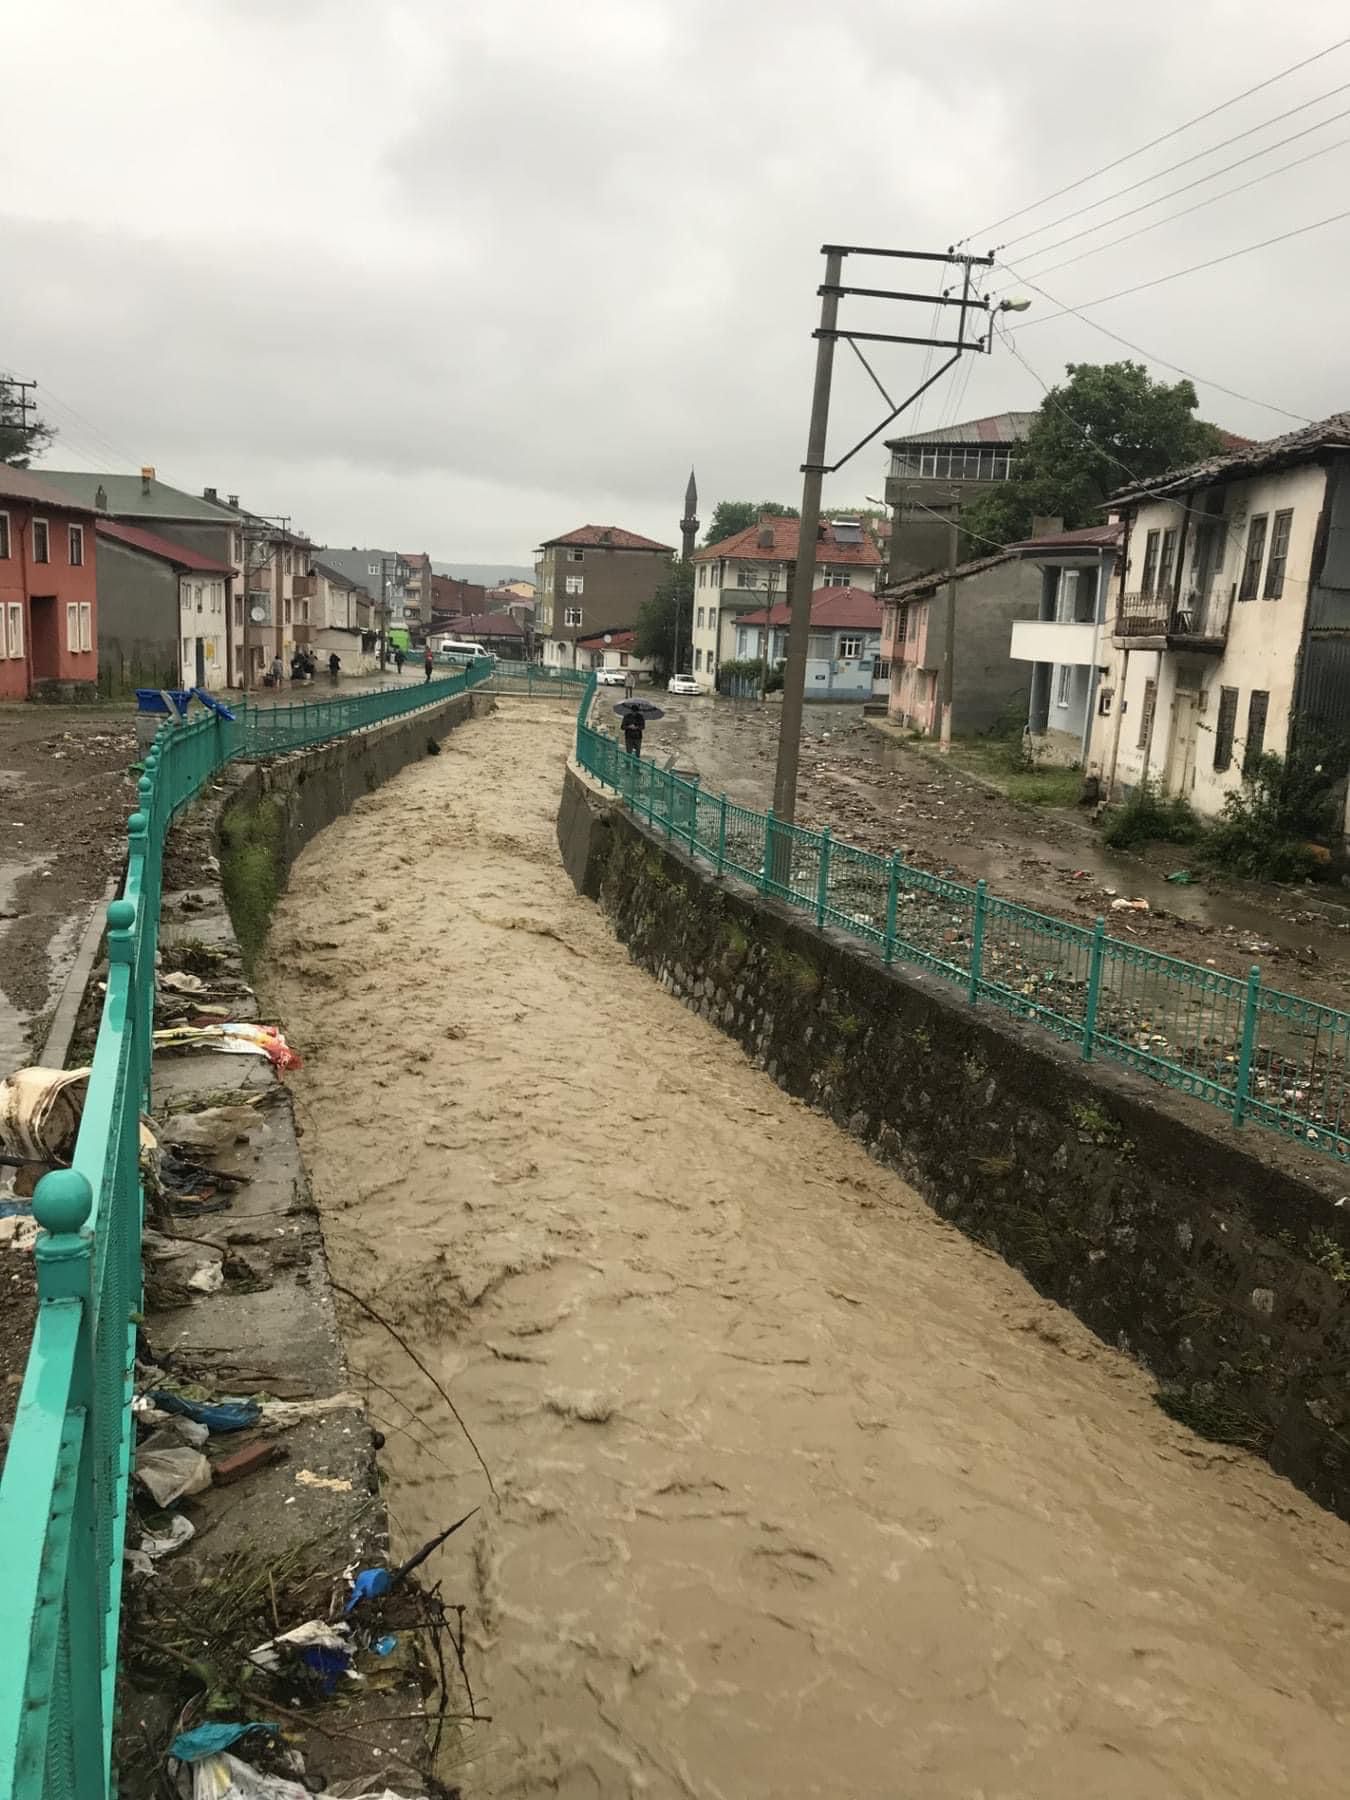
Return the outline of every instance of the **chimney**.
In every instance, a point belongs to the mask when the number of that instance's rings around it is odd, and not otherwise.
[[[229,507],[237,509],[239,502],[239,498],[238,494],[230,494],[226,496]]]
[[[203,498],[209,502],[218,503],[218,492],[216,488],[211,486],[203,487]]]
[[[151,466],[141,466],[142,496],[148,496],[151,491],[151,485],[155,479],[155,468]]]
[[[762,550],[772,550],[774,541],[774,535],[772,523],[766,519],[761,519],[757,539],[757,547]]]
[[[95,508],[101,511],[106,511],[108,504],[108,498],[106,490],[100,482],[95,494]]]

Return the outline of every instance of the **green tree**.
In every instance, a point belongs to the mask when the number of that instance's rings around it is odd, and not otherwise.
[[[1067,381],[1048,392],[1017,457],[1015,477],[973,500],[962,512],[966,555],[987,554],[991,544],[1007,544],[1029,535],[1034,516],[1062,516],[1066,529],[1103,522],[1106,498],[1136,478],[1148,478],[1216,453],[1224,444],[1216,427],[1196,418],[1197,392],[1189,379],[1170,384],[1153,380],[1144,364],[1126,361],[1105,365],[1067,364]]]
[[[694,571],[690,564],[678,560],[652,595],[639,609],[635,625],[635,646],[638,656],[652,658],[654,679],[661,681],[688,664],[691,638],[694,586]]]
[[[41,452],[56,436],[55,430],[34,414],[28,415],[27,425],[22,404],[23,392],[11,381],[0,377],[0,463],[27,470],[33,457]]]
[[[799,516],[799,509],[772,501],[759,502],[723,500],[717,503],[704,539],[705,546],[718,543],[753,526],[761,515],[794,518]]]

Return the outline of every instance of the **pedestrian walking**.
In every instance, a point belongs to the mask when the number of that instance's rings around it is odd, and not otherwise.
[[[426,683],[431,682],[434,666],[434,657],[429,645],[424,654],[424,678]]]
[[[339,682],[340,666],[340,657],[335,650],[330,655],[328,662],[331,683],[336,686]]]
[[[268,685],[275,687],[280,687],[284,679],[285,669],[281,655],[277,653],[273,658],[270,668],[270,680]]]
[[[631,668],[625,672],[624,689],[626,698],[633,698],[635,690],[635,675]]]
[[[405,659],[403,651],[401,647],[396,647],[394,657],[396,673],[401,676],[404,666]]]
[[[645,718],[639,706],[635,704],[626,710],[621,721],[625,747],[628,754],[635,757],[640,757],[645,724]]]

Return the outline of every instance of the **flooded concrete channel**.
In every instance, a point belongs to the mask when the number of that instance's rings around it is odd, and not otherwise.
[[[1342,1795],[1350,1711],[1350,1533],[1243,1452],[1200,1442],[1157,1410],[1145,1375],[943,1222],[829,1122],[786,1097],[734,1047],[630,964],[595,907],[575,897],[558,863],[553,826],[570,726],[564,714],[508,700],[328,828],[299,858],[274,923],[262,991],[308,1059],[293,1083],[335,1274],[381,1310],[447,1386],[494,1475],[495,1501],[442,1399],[385,1332],[353,1316],[349,1341],[356,1382],[388,1435],[383,1459],[398,1545],[416,1545],[475,1503],[482,1511],[435,1567],[448,1599],[466,1602],[474,1687],[493,1722],[461,1738],[447,1777],[479,1797],[915,1800],[1245,1800]]]

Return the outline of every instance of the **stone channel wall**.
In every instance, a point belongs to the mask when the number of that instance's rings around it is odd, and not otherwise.
[[[234,787],[220,814],[222,883],[246,965],[251,968],[261,948],[276,899],[283,890],[294,859],[313,836],[402,768],[434,751],[440,740],[463,721],[493,709],[492,697],[474,690],[419,712],[262,763],[241,765],[225,774]]]
[[[577,890],[598,901],[634,960],[740,1045],[782,1088],[818,1107],[913,1184],[942,1216],[1016,1266],[1042,1294],[1070,1308],[1104,1340],[1138,1357],[1158,1379],[1163,1407],[1204,1435],[1250,1448],[1343,1518],[1350,1514],[1350,1204],[1341,1204],[1350,1173],[1252,1129],[1239,1133],[1209,1109],[1108,1064],[1088,1063],[1040,1029],[967,1002],[962,990],[907,967],[884,968],[877,953],[709,870],[637,823],[574,767],[567,769],[557,827],[563,862]]]

